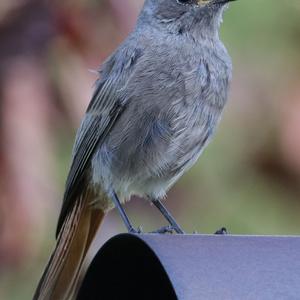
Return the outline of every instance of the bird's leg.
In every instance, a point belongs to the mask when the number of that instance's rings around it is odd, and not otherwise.
[[[163,233],[169,232],[173,230],[177,233],[184,234],[184,232],[173,217],[168,211],[164,205],[163,205],[159,199],[151,199],[151,201],[159,210],[172,227],[164,227],[161,229],[169,229],[164,231]],[[160,229],[156,232],[161,233],[162,233]]]
[[[121,204],[117,195],[113,190],[111,193],[111,199],[118,210],[121,217],[129,233],[134,233],[138,234],[142,232],[141,228],[135,229],[132,225],[124,209]]]

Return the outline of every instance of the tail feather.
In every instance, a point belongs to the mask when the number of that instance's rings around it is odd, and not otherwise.
[[[90,225],[89,232],[86,244],[86,248],[84,254],[85,256],[96,234],[98,229],[101,224],[105,214],[104,214],[103,210],[97,209],[95,209],[91,211]]]
[[[58,237],[56,246],[45,269],[34,296],[32,300],[61,300],[70,299],[70,297],[74,291],[84,259],[91,243],[104,216],[104,212],[101,210],[95,210],[90,206],[92,194],[88,192],[81,195],[76,201],[74,206],[66,219]]]

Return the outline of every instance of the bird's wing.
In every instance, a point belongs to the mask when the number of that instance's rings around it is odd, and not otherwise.
[[[77,197],[81,192],[85,177],[85,173],[88,165],[95,150],[104,140],[106,136],[123,110],[125,102],[118,98],[117,92],[119,84],[119,80],[118,76],[109,76],[104,82],[100,81],[94,93],[91,101],[89,105],[85,116],[77,133],[75,144],[73,150],[73,157],[68,177],[66,183],[65,192],[61,211],[58,222],[56,236],[58,234],[69,210],[76,200]]]

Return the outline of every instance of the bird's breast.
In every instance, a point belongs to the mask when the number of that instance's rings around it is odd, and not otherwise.
[[[154,63],[153,57],[163,57],[158,55],[149,57],[153,61],[149,66],[147,59],[136,66],[136,77],[126,84],[126,94],[130,99],[124,111],[108,135],[105,142],[97,152],[94,158],[95,181],[98,181],[107,186],[113,182],[118,190],[127,197],[133,193],[141,195],[153,194],[161,196],[183,173],[193,165],[211,138],[219,121],[221,113],[226,102],[230,72],[230,67],[227,61],[219,53],[206,51],[206,56],[202,53],[199,57],[189,56],[176,60],[171,57],[165,57],[164,61]]]

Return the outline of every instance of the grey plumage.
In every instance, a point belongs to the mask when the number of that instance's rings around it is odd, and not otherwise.
[[[182,4],[175,0],[147,0],[134,30],[123,43],[108,59],[102,66],[94,95],[78,132],[73,152],[73,159],[66,187],[63,206],[58,226],[59,230],[70,207],[82,189],[83,184],[101,194],[101,201],[96,198],[92,203],[106,211],[113,206],[108,197],[103,200],[103,192],[106,196],[109,190],[114,190],[123,202],[133,194],[153,198],[161,198],[180,176],[193,165],[211,138],[219,119],[227,98],[228,87],[231,75],[231,62],[226,50],[219,39],[218,31],[225,5],[225,1],[213,0],[207,4],[194,5],[191,0],[189,4]]]
[[[91,243],[107,211],[116,205],[125,224],[130,232],[136,232],[120,204],[135,194],[150,199],[170,224],[172,229],[178,233],[184,232],[160,201],[176,180],[194,164],[212,137],[226,102],[231,72],[231,62],[226,50],[219,39],[218,31],[226,3],[234,0],[146,0],[135,29],[115,52],[108,58],[99,71],[99,76],[93,96],[76,136],[70,171],[67,180],[63,203],[57,227],[57,243],[36,289],[34,300],[58,300],[73,299],[82,264]],[[164,228],[158,232],[166,232]]]

